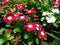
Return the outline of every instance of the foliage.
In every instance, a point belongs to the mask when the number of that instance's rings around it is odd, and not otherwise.
[[[52,30],[56,31],[54,29],[58,30],[58,29],[60,25],[60,6],[59,8],[60,4],[60,1],[58,0],[59,1],[53,0],[10,0],[6,1],[6,0],[5,1],[4,0],[0,1],[1,5],[0,3],[0,9],[1,7],[0,12],[0,17],[1,15],[0,21],[0,25],[3,25],[3,27],[0,27],[0,45],[7,44],[5,45],[10,45],[11,40],[14,44],[16,36],[19,38],[17,39],[19,43],[20,39],[24,41],[20,41],[23,42],[24,42],[28,45],[35,45],[36,42],[36,45],[39,45],[40,44],[42,40],[49,40],[48,37],[48,35],[54,38],[53,43],[51,41],[51,45],[56,45],[54,44],[59,45],[58,41],[60,41],[60,38],[59,40],[60,36],[58,37],[59,36],[54,35],[54,33],[50,31]],[[57,1],[57,5],[56,3]],[[58,43],[55,43],[56,42]]]

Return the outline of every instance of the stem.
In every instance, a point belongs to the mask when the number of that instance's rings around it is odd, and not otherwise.
[[[52,32],[57,33],[59,33],[60,35],[60,32],[52,30]]]

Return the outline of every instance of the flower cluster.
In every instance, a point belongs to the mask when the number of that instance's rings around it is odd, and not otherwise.
[[[26,30],[28,32],[29,32],[37,30],[38,32],[38,37],[41,38],[46,39],[47,37],[45,30],[43,29],[41,25],[37,22],[27,22],[26,26],[25,24]]]
[[[47,37],[47,35],[49,35],[48,38],[49,41],[49,36],[53,37],[55,39],[60,40],[58,36],[57,38],[54,34],[58,31],[54,32],[56,31],[53,29],[57,29],[58,30],[60,26],[59,23],[60,25],[60,1],[58,0],[29,0],[31,1],[27,0],[0,0],[0,17],[1,15],[0,22],[1,27],[0,25],[1,28],[0,30],[1,34],[0,32],[1,37],[5,37],[4,38],[0,38],[1,39],[0,42],[2,42],[2,44],[0,45],[5,45],[6,43],[4,42],[8,41],[8,43],[12,43],[10,42],[13,41],[12,44],[15,44],[16,40],[15,41],[16,37],[18,41],[17,42],[19,45],[20,39],[25,43],[26,40],[26,45],[34,45],[32,44],[40,45],[40,41],[43,41],[39,39],[46,39]],[[22,43],[21,41],[21,44],[22,45],[25,45],[23,44]],[[52,42],[51,44],[53,45]],[[51,32],[52,30],[52,34]],[[7,40],[6,38],[7,36]],[[3,24],[4,23],[6,24]],[[57,28],[54,28],[55,27]],[[10,35],[12,36],[9,36]]]
[[[2,0],[4,1],[0,2],[0,4],[3,4],[11,2],[11,0]]]
[[[25,5],[23,4],[16,4],[13,6],[17,7],[18,11],[18,12],[12,12],[12,11],[6,14],[7,15],[3,18],[4,22],[6,22],[10,24],[14,21],[18,19],[21,21],[25,21],[27,23],[23,26],[25,27],[27,32],[38,31],[38,37],[41,38],[46,39],[47,37],[45,30],[43,30],[42,26],[37,22],[32,22],[34,21],[30,22],[28,19],[28,16],[27,15],[35,14],[36,12],[37,11],[33,8],[29,9],[31,10],[27,10],[23,13],[24,12],[20,12],[20,11],[24,9]],[[33,17],[38,19],[39,16],[37,15],[33,15],[35,16]]]

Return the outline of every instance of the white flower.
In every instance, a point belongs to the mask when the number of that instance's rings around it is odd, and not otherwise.
[[[46,18],[42,17],[41,20],[42,21]]]
[[[42,15],[45,16],[47,15],[47,12],[43,12]]]
[[[42,16],[50,15],[53,15],[55,13],[49,12],[44,12],[43,11]]]
[[[49,17],[46,17],[46,19],[48,23],[52,23],[56,21],[56,18],[53,16]]]
[[[59,9],[52,9],[52,12],[55,13],[59,13]]]

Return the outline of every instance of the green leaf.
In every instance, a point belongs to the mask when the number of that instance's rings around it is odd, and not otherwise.
[[[46,31],[47,34],[55,39],[60,40],[60,38],[51,33],[47,32]]]
[[[14,37],[9,34],[8,33],[7,38],[8,40],[12,40]]]
[[[6,27],[10,27],[9,23],[8,25],[7,23]]]
[[[1,28],[0,31],[0,35],[4,33],[3,32],[5,31],[5,28]]]
[[[36,44],[39,44],[39,38],[37,36],[36,40]]]
[[[26,32],[24,35],[24,39],[28,39],[29,37],[29,36]]]
[[[14,33],[21,32],[20,28],[18,27],[13,30]]]
[[[10,45],[8,41],[7,44],[8,45]]]
[[[16,10],[15,6],[12,11],[15,12]]]
[[[3,38],[0,38],[0,45],[1,45],[5,42],[7,41]]]
[[[14,38],[14,36],[12,36],[9,34],[5,34],[4,36],[6,40],[13,40]]]
[[[57,27],[59,26],[55,23],[53,23],[53,26]]]
[[[33,43],[33,41],[28,41],[28,45],[32,45]]]

